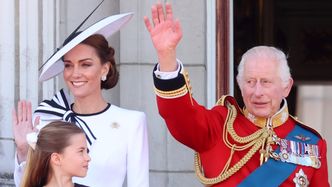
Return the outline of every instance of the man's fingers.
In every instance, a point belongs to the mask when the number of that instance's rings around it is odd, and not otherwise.
[[[172,5],[170,3],[166,3],[165,7],[166,11],[165,9],[166,13],[166,19],[172,21],[173,20],[173,16]]]
[[[146,16],[144,16],[144,22],[147,29],[150,34],[152,30],[152,28],[149,18]]]
[[[182,36],[182,31],[180,22],[177,18],[175,21],[174,30],[177,34],[178,33],[179,40]]]
[[[162,4],[161,3],[157,3],[157,10],[158,14],[159,22],[160,23],[164,22],[165,18]]]
[[[166,20],[171,21],[173,21],[173,15],[172,6],[170,3],[166,3],[165,6],[165,12],[163,5],[160,3],[156,3],[158,4],[152,5],[151,9],[151,13],[152,17],[151,20],[154,26],[156,27],[157,25],[162,23],[166,21]],[[150,32],[150,34],[153,29],[149,19],[145,16],[144,19],[145,25],[149,32]]]
[[[159,24],[159,18],[157,10],[157,8],[154,4],[151,8],[152,18],[153,23],[155,26]]]

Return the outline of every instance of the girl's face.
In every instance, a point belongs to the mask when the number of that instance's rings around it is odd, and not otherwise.
[[[82,177],[86,176],[88,168],[88,164],[91,159],[90,158],[87,151],[87,143],[85,135],[82,133],[80,134],[76,134],[70,137],[69,141],[70,143],[63,151],[63,152],[59,154],[59,159],[61,167],[62,170],[65,175],[69,176],[73,176]]]
[[[64,57],[64,66],[65,66],[63,74],[64,79],[67,85],[74,97],[78,98],[82,98],[99,94],[101,91],[101,80],[102,76],[106,76],[109,70],[109,63],[102,64],[94,48],[88,45],[84,44],[79,44],[67,53]]]

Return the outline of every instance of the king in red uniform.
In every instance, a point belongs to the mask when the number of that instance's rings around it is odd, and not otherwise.
[[[329,187],[326,152],[326,141],[314,130],[308,127],[289,115],[286,100],[293,84],[285,54],[281,51],[273,47],[261,46],[255,47],[247,51],[242,57],[238,70],[237,80],[240,87],[245,106],[242,110],[232,96],[225,96],[220,99],[215,107],[210,110],[198,104],[192,97],[188,75],[185,71],[181,62],[176,60],[176,47],[182,36],[180,23],[173,19],[171,4],[166,4],[165,13],[161,4],[152,6],[152,15],[153,27],[146,16],[144,20],[158,54],[159,61],[154,71],[154,80],[159,112],[164,119],[172,135],[180,142],[196,151],[195,158],[195,169],[198,179],[205,185],[233,187],[232,186],[246,187],[277,186],[286,187],[290,186],[303,187],[311,186],[316,187]]]

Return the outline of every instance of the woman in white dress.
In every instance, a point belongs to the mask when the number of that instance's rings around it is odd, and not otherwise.
[[[116,85],[119,77],[114,58],[114,49],[110,47],[105,37],[109,36],[117,30],[129,20],[132,15],[128,14],[118,16],[100,24],[97,23],[84,31],[73,34],[62,48],[56,53],[44,64],[40,79],[45,80],[51,78],[59,73],[63,72],[63,78],[75,101],[71,103],[64,90],[60,90],[51,100],[47,100],[42,102],[34,113],[34,118],[42,124],[54,120],[58,120],[71,121],[84,130],[87,139],[89,152],[91,159],[87,176],[84,178],[74,178],[74,182],[87,186],[100,187],[110,186],[115,187],[120,187],[126,181],[128,187],[145,187],[149,185],[148,143],[147,134],[146,115],[142,112],[124,109],[108,103],[102,95],[102,89],[111,89]],[[17,123],[13,123],[14,135],[17,148],[17,157],[14,175],[15,183],[19,184],[24,167],[27,151],[27,144],[25,139],[25,135],[32,130],[31,115],[31,103],[21,100],[18,104],[18,111],[13,113],[13,118],[18,118]]]

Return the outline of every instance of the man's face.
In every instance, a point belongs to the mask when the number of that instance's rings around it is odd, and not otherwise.
[[[277,62],[273,59],[264,57],[257,57],[255,58],[248,58],[247,63],[244,64],[244,70],[243,75],[242,86],[241,91],[244,103],[248,111],[249,112],[257,117],[269,118],[273,115],[279,110],[282,99],[288,96],[292,83],[292,78],[286,86],[281,79]]]

